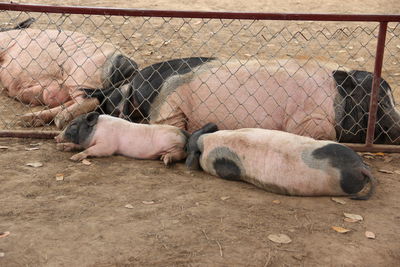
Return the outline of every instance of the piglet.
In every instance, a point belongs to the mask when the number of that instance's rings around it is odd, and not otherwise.
[[[152,125],[132,123],[125,120],[107,115],[101,115],[96,112],[91,112],[80,116],[74,119],[55,139],[57,143],[57,149],[62,151],[85,150],[77,154],[73,155],[70,159],[74,161],[79,161],[89,157],[94,157],[109,156],[115,154],[122,155],[138,159],[161,159],[166,166],[175,161],[183,160],[186,156],[184,149],[187,140],[188,134],[184,131],[176,127],[167,125]]]
[[[240,180],[248,182],[268,191],[281,194],[303,196],[349,196],[355,199],[368,199],[374,191],[375,181],[368,168],[357,153],[345,146],[332,141],[318,141],[314,139],[281,131],[251,128],[235,130],[219,130],[215,124],[209,123],[199,130],[194,132],[189,139],[186,148],[188,154],[185,165],[191,169],[197,169],[201,168],[206,172],[219,177],[230,180]],[[364,194],[359,193],[369,184],[368,191]]]

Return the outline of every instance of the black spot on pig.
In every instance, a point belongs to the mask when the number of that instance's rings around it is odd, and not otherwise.
[[[330,144],[314,150],[312,153],[313,157],[320,160],[327,159],[329,160],[329,164],[340,171],[341,177],[340,184],[342,189],[346,194],[353,195],[361,191],[370,180],[372,179],[366,166],[359,155],[349,148],[343,145],[337,144]]]
[[[212,162],[212,165],[215,171],[218,176],[225,179],[230,180],[240,181],[241,177],[245,175],[243,170],[241,161],[238,155],[227,147],[215,147],[208,155],[208,160]]]
[[[76,144],[83,144],[89,137],[93,132],[98,120],[98,118],[100,114],[96,112],[90,112],[90,113],[79,116],[72,121],[66,128],[64,134],[64,138],[67,140],[72,142]]]
[[[241,175],[241,171],[238,165],[233,161],[229,159],[223,158],[217,158],[213,163],[213,167],[215,170],[218,176],[225,179],[230,180],[240,181]]]
[[[160,92],[161,87],[168,78],[175,75],[182,75],[190,72],[195,68],[215,58],[201,57],[193,57],[189,58],[185,58],[175,59],[154,64],[142,69],[132,80],[132,85],[133,95],[130,97],[132,105],[134,102],[139,111],[140,114],[132,114],[132,108],[128,109],[129,113],[124,115],[128,116],[131,121],[137,121],[138,118],[142,119],[148,117],[150,113],[152,103],[155,98]]]
[[[333,72],[333,76],[336,82],[338,91],[342,99],[338,106],[334,109],[341,109],[343,113],[340,118],[336,118],[337,122],[336,131],[337,137],[339,142],[359,143],[365,141],[367,129],[370,99],[372,88],[373,74],[369,72],[356,70],[351,72],[341,71],[337,71]],[[400,115],[396,110],[391,88],[385,80],[381,78],[379,87],[377,116],[378,122],[375,131],[376,143],[388,143],[393,144],[393,141],[400,136]]]

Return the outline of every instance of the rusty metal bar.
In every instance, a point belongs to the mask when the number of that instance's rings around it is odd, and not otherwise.
[[[0,10],[20,11],[29,12],[38,12],[76,14],[99,15],[122,16],[158,17],[191,18],[227,19],[258,20],[294,20],[329,21],[350,21],[385,22],[400,22],[400,15],[376,15],[368,14],[364,15],[342,14],[296,14],[274,13],[239,12],[225,12],[203,11],[186,11],[164,10],[125,9],[119,8],[63,6],[38,5],[32,4],[4,3],[0,3]]]
[[[374,71],[370,101],[368,123],[367,130],[366,143],[365,143],[367,147],[372,146],[374,139],[375,126],[376,122],[378,103],[378,97],[380,86],[381,73],[382,69],[384,52],[385,46],[385,42],[388,22],[380,22],[378,37],[376,52]]]
[[[400,151],[400,146],[396,145],[386,145],[376,144],[372,146],[366,146],[365,144],[347,143],[340,143],[347,146],[355,151],[360,152],[380,152],[395,153],[399,153]]]
[[[2,137],[15,138],[23,138],[42,139],[51,139],[58,135],[61,131],[45,131],[25,130],[0,130],[0,138]]]

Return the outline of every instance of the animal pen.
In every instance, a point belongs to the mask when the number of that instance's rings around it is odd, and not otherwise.
[[[279,59],[301,59],[306,62],[316,64],[322,68],[332,63],[337,64],[337,68],[349,68],[369,71],[374,73],[370,98],[368,124],[365,144],[347,144],[357,151],[376,151],[399,152],[400,146],[376,144],[375,130],[381,123],[377,117],[379,86],[381,75],[391,86],[395,100],[400,101],[400,15],[345,15],[323,14],[276,14],[256,13],[143,10],[108,8],[52,6],[5,3],[0,3],[0,28],[9,28],[30,17],[37,19],[31,27],[42,30],[51,29],[83,33],[100,41],[113,44],[138,63],[141,68],[154,63],[176,58],[203,56],[246,63],[252,60],[258,62],[259,68],[263,68],[263,61],[273,61]],[[39,128],[27,128],[17,122],[21,114],[34,111],[39,112],[44,107],[30,107],[8,97],[3,89],[0,98],[0,137],[18,137],[51,138],[57,133],[52,125],[48,124]],[[388,136],[395,142],[400,136]],[[220,105],[228,104],[221,100]],[[285,70],[285,64],[279,67]],[[311,80],[314,73],[309,73]],[[42,47],[45,54],[46,47]]]

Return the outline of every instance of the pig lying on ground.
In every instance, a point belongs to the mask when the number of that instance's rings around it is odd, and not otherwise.
[[[86,98],[84,92],[79,89],[104,90],[120,86],[129,81],[137,70],[137,64],[126,56],[122,54],[112,44],[99,42],[88,36],[81,33],[55,30],[19,29],[30,25],[29,21],[20,24],[14,29],[0,31],[0,83],[5,89],[9,96],[18,100],[23,103],[34,106],[43,105],[51,109],[25,114],[20,117],[20,124],[26,126],[40,126],[54,121],[57,127],[61,129],[71,120],[79,115],[95,110],[99,103],[97,99]]]
[[[187,133],[173,126],[167,125],[157,125],[137,124],[118,118],[107,115],[101,115],[96,112],[92,112],[80,116],[74,119],[65,129],[62,133],[55,137],[57,143],[57,149],[65,151],[69,151],[82,149],[86,150],[72,156],[70,160],[78,161],[86,158],[90,156],[94,157],[109,156],[115,154],[122,155],[138,159],[156,159],[160,158],[166,166],[175,161],[183,160],[186,156],[184,149],[188,135]]]
[[[107,98],[109,109],[118,108],[116,114],[135,122],[146,120],[152,123],[173,125],[191,132],[208,122],[213,122],[221,129],[260,128],[283,131],[319,139],[358,143],[365,142],[369,108],[370,95],[372,87],[372,73],[358,70],[338,70],[339,65],[313,59],[280,59],[264,61],[248,61],[242,62],[231,60],[226,62],[213,58],[198,57],[169,60],[149,66],[139,71],[129,84],[124,85],[119,91],[107,92],[114,97]],[[400,114],[396,108],[391,88],[387,82],[382,79],[378,99],[377,126],[375,130],[375,143],[400,144]],[[121,91],[124,95],[120,96]]]
[[[318,141],[310,138],[279,131],[251,128],[236,130],[224,130],[218,131],[215,124],[209,123],[199,130],[193,133],[188,142],[186,148],[188,155],[186,162],[186,166],[192,169],[200,168],[213,175],[230,180],[242,180],[255,185],[268,191],[281,194],[303,196],[340,196],[345,195],[350,196],[354,199],[368,199],[374,191],[374,179],[369,170],[357,153],[345,146],[331,141]],[[369,192],[364,195],[358,195],[368,183],[370,186]]]

